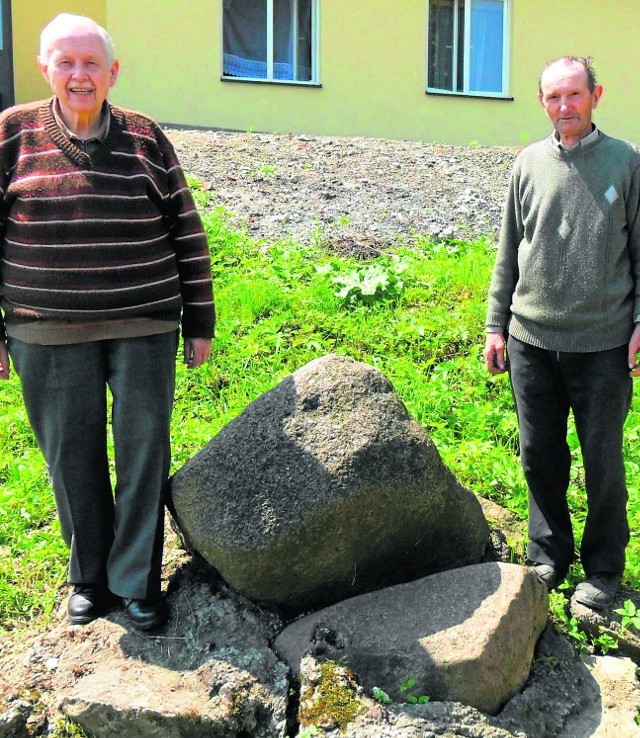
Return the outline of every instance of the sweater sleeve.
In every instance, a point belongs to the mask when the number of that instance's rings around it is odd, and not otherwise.
[[[10,172],[13,168],[12,160],[15,148],[12,144],[16,134],[15,126],[12,128],[9,124],[9,118],[11,110],[4,112],[0,117],[0,262],[3,257],[3,248],[5,229],[7,216],[6,193],[9,183]],[[6,335],[4,317],[0,310],[0,341],[6,341]],[[0,281],[0,299],[2,296],[2,286]]]
[[[167,209],[168,227],[176,253],[181,292],[183,301],[182,322],[182,335],[188,338],[209,338],[213,336],[215,324],[215,311],[213,294],[210,257],[206,235],[187,182],[172,145],[162,131],[158,128],[157,135],[162,151],[168,178],[169,194]]]
[[[518,169],[514,168],[511,178],[504,210],[496,259],[490,284],[486,325],[505,329],[509,321],[512,299],[519,276],[518,259],[518,248],[524,236],[524,232],[519,192],[519,180]]]
[[[634,319],[640,312],[640,163],[638,163],[632,174],[629,192],[626,203],[626,213],[628,233],[628,246],[630,258],[632,276],[634,283],[634,296],[633,313]]]

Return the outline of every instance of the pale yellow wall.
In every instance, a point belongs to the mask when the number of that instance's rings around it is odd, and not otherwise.
[[[615,0],[604,4],[579,0],[512,0],[512,101],[425,95],[427,0],[320,0],[320,89],[296,86],[221,82],[221,0],[191,0],[188,4],[177,0],[107,0],[107,23],[122,63],[121,77],[111,96],[116,103],[144,111],[164,122],[247,130],[316,134],[377,136],[454,143],[520,144],[544,136],[550,128],[536,98],[537,77],[543,62],[562,53],[592,54],[606,91],[595,120],[609,133],[640,142],[640,95],[636,93],[640,54],[636,31],[640,24],[639,0]]]
[[[541,66],[547,61],[563,54],[592,55],[599,80],[606,90],[594,117],[600,127],[611,135],[640,143],[640,100],[637,71],[640,67],[640,46],[638,42],[638,29],[640,25],[640,3],[636,0],[611,0],[605,3],[580,0],[515,0],[514,49],[517,62],[514,66],[514,88],[517,98],[517,122],[521,131],[526,132],[531,140],[547,133],[549,124],[536,99],[530,97],[530,80],[534,80],[534,92],[537,92],[537,80]],[[540,21],[546,18],[553,19],[553,23]]]
[[[161,121],[213,126],[217,117],[217,102],[220,72],[219,54],[220,42],[219,0],[134,0],[107,0],[107,24],[115,45],[116,53],[121,62],[120,76],[111,96],[112,101],[146,113]]]
[[[42,29],[54,16],[61,12],[74,13],[91,17],[104,26],[106,19],[106,0],[12,0],[12,19],[15,92],[17,103],[32,101],[50,95],[50,90],[42,78],[36,64],[39,44],[39,36]]]

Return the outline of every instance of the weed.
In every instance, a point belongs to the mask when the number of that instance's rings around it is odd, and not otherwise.
[[[633,601],[627,599],[623,604],[623,606],[614,610],[617,614],[621,615],[621,632],[622,632],[632,627],[638,632],[640,632],[640,610]]]
[[[305,728],[300,732],[298,733],[297,738],[312,738],[315,736],[321,735],[323,731],[316,727],[312,725]]]
[[[589,640],[588,636],[580,627],[578,620],[569,613],[569,605],[567,597],[561,591],[551,591],[549,595],[550,610],[552,619],[555,623],[564,633],[568,637],[572,640],[579,650],[583,650],[587,647]]]
[[[423,694],[417,695],[409,693],[415,688],[416,684],[414,679],[409,678],[400,684],[397,691],[400,698],[394,702],[406,702],[410,704],[423,704],[429,701],[429,696]],[[387,692],[378,687],[373,687],[372,692],[373,698],[378,702],[382,704],[392,704],[394,701]]]
[[[278,168],[276,165],[268,164],[264,164],[253,172],[254,176],[259,175],[266,178],[272,177],[278,173]]]
[[[609,653],[609,651],[614,650],[619,648],[618,639],[609,633],[600,630],[597,636],[592,638],[591,643],[595,650],[605,655]]]
[[[382,704],[391,704],[392,701],[389,695],[385,691],[378,687],[374,686],[372,689],[372,695],[376,701]]]
[[[560,663],[559,659],[551,655],[539,657],[534,660],[534,668],[538,669],[543,667],[554,668]]]
[[[204,209],[208,207],[211,201],[211,193],[201,185],[201,182],[190,175],[185,174],[187,183],[191,189],[196,204],[200,209]]]
[[[66,719],[59,718],[56,722],[52,733],[50,729],[48,735],[52,738],[87,738],[86,732],[77,724]]]
[[[359,267],[352,268],[331,278],[332,283],[341,287],[334,295],[347,306],[354,306],[360,304],[370,305],[377,301],[390,301],[397,300],[404,290],[405,284],[400,275],[406,270],[408,263],[400,257],[383,255],[372,262]]]
[[[509,558],[511,563],[522,564],[526,561],[526,542],[524,536],[519,537],[507,536],[506,540],[509,551]]]
[[[570,614],[568,597],[561,591],[554,591],[549,593],[550,608],[551,618],[565,635],[574,642],[579,651],[583,651],[590,648],[599,653],[606,654],[619,647],[617,638],[600,628],[597,635],[591,637],[581,628],[578,620]],[[570,584],[564,586],[569,589]]]
[[[410,694],[410,690],[414,689],[416,684],[415,679],[408,679],[400,685],[398,690],[400,694],[404,695],[406,701],[412,704],[422,704],[429,701],[429,696],[423,694],[418,696]]]

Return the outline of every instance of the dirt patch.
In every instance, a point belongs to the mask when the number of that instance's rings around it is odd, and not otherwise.
[[[256,237],[272,240],[291,236],[306,243],[318,240],[331,243],[339,252],[355,256],[373,255],[398,241],[409,244],[422,237],[433,239],[468,239],[482,234],[494,238],[498,232],[511,166],[518,149],[503,147],[459,147],[382,139],[296,136],[168,129],[168,133],[185,170],[202,180],[213,195],[214,203],[233,214],[233,222]]]

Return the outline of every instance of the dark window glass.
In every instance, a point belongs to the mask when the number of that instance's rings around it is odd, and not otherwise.
[[[505,86],[503,76],[504,44],[505,0],[429,0],[428,88],[458,92],[503,93]],[[467,24],[469,24],[469,48],[465,49]],[[465,75],[468,79],[468,89],[465,85]]]
[[[224,0],[223,21],[224,50],[223,75],[243,78],[298,81],[313,81],[313,0],[274,0],[270,3],[265,0]],[[272,33],[268,33],[270,23]]]

